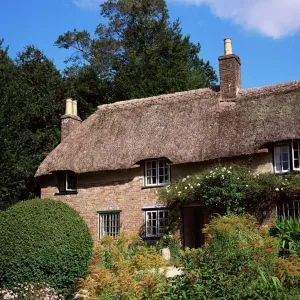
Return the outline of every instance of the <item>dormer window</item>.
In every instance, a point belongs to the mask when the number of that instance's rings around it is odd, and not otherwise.
[[[277,143],[274,146],[274,169],[275,173],[284,173],[288,172],[292,170],[296,171],[300,171],[299,155],[300,151],[300,142],[298,141],[291,141],[287,142]]]
[[[145,172],[144,185],[147,186],[157,186],[167,184],[169,184],[171,180],[170,175],[170,168],[169,161],[166,159],[158,159],[154,160],[149,160],[145,162]]]
[[[64,171],[66,172],[61,172],[58,176],[58,188],[60,193],[75,192],[77,191],[77,177],[75,173],[70,171]]]

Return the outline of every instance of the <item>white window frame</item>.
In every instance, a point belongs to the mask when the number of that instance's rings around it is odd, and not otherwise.
[[[298,171],[300,171],[300,141],[296,140],[293,140],[291,141],[292,145],[292,169]],[[299,166],[297,169],[295,166],[295,161],[294,152],[297,151],[298,153],[298,158]],[[294,143],[297,143],[297,149],[294,148]]]
[[[300,216],[300,200],[293,200],[291,201],[285,201],[278,204],[277,209],[277,215],[278,217],[283,216],[287,218],[296,218]],[[279,216],[278,206],[280,206],[281,213]],[[292,213],[289,212],[292,211]]]
[[[121,210],[115,210],[113,211],[98,211],[98,239],[100,239],[107,235],[114,237],[118,237],[117,236],[120,232],[120,220]]]
[[[153,160],[147,160],[145,161],[144,172],[144,186],[159,186],[169,184],[171,183],[171,179],[170,164],[169,164],[167,159],[157,159]],[[150,176],[147,175],[149,169],[152,170],[156,169],[156,177],[155,179],[156,183],[153,183],[153,180],[152,171]],[[161,162],[162,161],[165,165],[165,167],[161,168],[159,166],[159,162]],[[164,181],[162,182],[160,182],[160,176],[162,176],[164,177]],[[152,163],[155,162],[155,168],[152,168]],[[168,181],[165,181],[165,177],[168,176]],[[152,183],[148,183],[148,178],[150,178],[150,182]],[[162,168],[163,173],[164,174],[160,173],[160,172]],[[149,168],[148,169],[148,165],[149,163],[151,167]],[[165,172],[166,170],[167,168],[167,172]]]
[[[161,227],[161,222],[165,223],[164,224],[163,227],[167,226],[168,222],[168,217],[169,211],[165,209],[160,209],[156,210],[146,210],[145,213],[145,236],[146,238],[153,237],[158,237],[162,236],[165,232],[164,231]],[[163,213],[163,218],[160,218],[159,213]],[[152,233],[152,232],[155,227],[156,229],[156,233]],[[152,221],[155,221],[155,225],[153,225]],[[149,220],[149,213],[151,217]],[[156,213],[156,217],[152,217],[155,215]],[[151,231],[150,232],[150,233],[147,232]]]
[[[68,170],[66,173],[66,181],[65,179],[66,183],[66,191],[77,191],[77,178],[75,178],[76,182],[76,188],[73,189],[69,188],[68,187],[68,180],[70,173]],[[71,174],[76,177],[76,174],[74,173],[75,174]]]
[[[291,167],[290,168],[291,163],[290,158],[290,143],[288,142],[283,142],[281,143],[276,143],[274,146],[274,172],[277,173],[285,173],[289,172]],[[281,147],[284,147],[282,146],[287,146],[288,152],[287,151],[288,157],[288,169],[283,169],[282,166],[282,161],[280,160],[279,162],[277,161],[278,155],[276,152],[276,149],[279,149],[279,153],[280,157],[282,153],[281,151]],[[281,164],[281,168],[279,171],[277,168],[278,163],[280,166]]]

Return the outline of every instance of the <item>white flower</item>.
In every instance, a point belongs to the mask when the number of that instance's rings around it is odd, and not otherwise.
[[[245,186],[248,188],[248,185]]]
[[[189,176],[189,175],[185,177],[187,178],[191,177]]]
[[[279,191],[279,188],[275,188],[275,191]]]
[[[281,188],[282,191],[285,189]]]
[[[190,186],[191,189],[193,189],[193,186]]]
[[[236,179],[239,180],[239,177]]]
[[[198,183],[197,186],[200,186],[200,183]]]
[[[175,189],[177,190],[178,188],[176,185]]]
[[[184,188],[187,189],[187,186]]]
[[[184,178],[183,177],[182,182],[185,182],[186,180],[186,178]]]
[[[229,170],[226,172],[229,174],[232,172]]]
[[[224,179],[224,175],[222,175],[221,178]]]

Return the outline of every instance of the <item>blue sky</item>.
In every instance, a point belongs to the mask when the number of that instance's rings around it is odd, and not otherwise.
[[[223,39],[227,37],[232,38],[234,53],[240,56],[242,63],[242,84],[243,88],[255,87],[300,79],[300,0],[180,0],[167,0],[170,15],[171,19],[180,18],[183,33],[189,34],[194,42],[200,42],[202,47],[200,55],[205,60],[209,60],[218,73],[218,56],[223,54]],[[54,42],[60,34],[73,29],[81,30],[86,29],[92,33],[98,23],[103,22],[100,17],[98,5],[104,1],[98,0],[2,0],[0,8],[0,37],[5,38],[5,45],[9,45],[9,53],[11,57],[15,57],[17,52],[23,50],[26,45],[34,45],[40,48],[56,65],[60,69],[64,69],[64,60],[68,55],[67,51],[53,46]]]

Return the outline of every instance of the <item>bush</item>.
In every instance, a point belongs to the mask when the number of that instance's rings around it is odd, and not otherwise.
[[[108,236],[101,239],[95,250],[93,264],[90,269],[89,276],[84,280],[82,280],[76,298],[83,299],[101,299],[105,300],[116,299],[157,299],[166,282],[164,274],[162,272],[166,264],[158,252],[154,248],[150,248],[144,245],[140,237],[133,235],[120,234],[116,239]]]
[[[282,217],[274,219],[272,228],[270,230],[271,235],[275,236],[279,239],[280,245],[280,254],[283,256],[288,256],[292,253],[296,253],[300,257],[300,219],[296,218],[291,218],[289,219],[285,217]]]
[[[268,207],[267,202],[276,203],[276,199],[280,197],[300,194],[300,174],[279,175],[273,173],[257,174],[251,169],[244,166],[234,165],[229,166],[217,166],[209,169],[201,173],[185,177],[177,180],[173,182],[165,188],[160,190],[159,195],[160,199],[166,203],[171,210],[180,207],[184,204],[190,202],[199,202],[202,206],[211,208],[218,211],[224,211],[228,213],[242,214],[254,207],[263,203]]]
[[[13,288],[17,283],[38,284],[47,284],[60,292],[68,293],[73,290],[79,277],[86,277],[92,253],[93,242],[87,226],[77,212],[64,203],[47,199],[35,199],[19,203],[13,206],[1,214],[0,219],[0,238],[1,242],[0,253],[0,287]]]
[[[176,277],[171,285],[168,286],[168,294],[164,297],[167,299],[299,299],[300,291],[298,285],[291,285],[285,280],[288,275],[290,281],[296,282],[297,273],[295,271],[292,278],[286,269],[298,268],[291,259],[289,262],[277,262],[278,250],[278,242],[274,237],[270,237],[266,230],[259,230],[255,219],[249,215],[241,216],[232,215],[229,217],[217,217],[211,220],[209,224],[205,226],[204,232],[207,236],[208,243],[201,249],[187,249],[181,252],[182,261],[185,272],[183,276]]]

